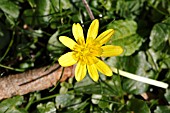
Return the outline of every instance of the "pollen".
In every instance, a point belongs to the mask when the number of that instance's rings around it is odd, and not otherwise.
[[[73,57],[76,58],[74,59],[82,62],[85,64],[90,64],[90,65],[94,63],[97,63],[95,62],[91,62],[91,58],[92,59],[95,57],[97,57],[101,55],[102,54],[102,50],[100,44],[99,46],[99,42],[97,42],[94,40],[92,41],[90,41],[87,43],[86,44],[80,43],[77,45],[76,44],[73,51],[74,51]]]

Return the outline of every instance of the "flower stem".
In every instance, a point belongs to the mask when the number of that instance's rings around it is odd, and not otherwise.
[[[120,70],[116,69],[117,68],[112,68],[112,71],[117,74],[119,74],[125,77],[138,81],[152,85],[163,88],[166,88],[164,89],[168,88],[168,84],[160,81],[155,80],[140,76],[130,73]]]
[[[93,20],[95,19],[93,14],[86,0],[82,0],[83,4],[84,4],[87,11],[92,21]]]
[[[25,71],[23,70],[25,69],[20,69],[7,66],[0,64],[0,67],[6,68],[7,69],[16,71],[21,72]]]

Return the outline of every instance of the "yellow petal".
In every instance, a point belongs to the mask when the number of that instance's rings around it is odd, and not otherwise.
[[[86,64],[79,62],[78,61],[75,71],[75,77],[77,81],[80,81],[85,77],[86,73]]]
[[[69,52],[61,56],[58,60],[59,64],[64,67],[70,66],[76,63],[77,62],[73,57],[74,52]]]
[[[104,46],[101,47],[103,51],[101,55],[102,56],[106,57],[117,56],[123,53],[123,51],[122,47],[118,46],[108,45]]]
[[[87,65],[88,71],[89,74],[92,79],[97,82],[99,78],[99,75],[97,69],[94,64],[92,65]]]
[[[88,40],[92,40],[96,38],[98,34],[99,25],[99,21],[97,19],[93,20],[93,21],[90,26],[88,30],[87,36],[87,40],[86,38],[87,42]]]
[[[74,46],[78,44],[75,42],[75,41],[68,37],[64,36],[60,36],[59,39],[63,44],[72,50],[73,50]]]
[[[114,30],[112,29],[107,30],[105,31],[96,38],[96,41],[99,41],[101,45],[102,45],[109,41],[113,34],[114,34]]]
[[[110,67],[102,61],[98,59],[98,61],[95,65],[98,70],[99,71],[105,75],[110,76],[112,76],[112,71]]]
[[[76,24],[75,22],[72,27],[72,32],[74,37],[76,41],[80,41],[79,40],[85,43],[84,38],[83,30],[80,24],[78,23]]]

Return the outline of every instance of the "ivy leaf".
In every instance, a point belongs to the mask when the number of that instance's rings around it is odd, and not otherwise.
[[[109,43],[108,41],[109,44],[118,45],[124,48],[124,54],[125,56],[129,56],[133,54],[135,51],[139,49],[142,44],[143,40],[141,36],[140,36],[136,33],[137,27],[137,25],[135,21],[131,20],[120,20],[116,21],[113,21],[113,22],[109,24],[107,28],[110,29],[110,28],[115,30],[115,33],[111,39]]]
[[[157,106],[155,111],[153,112],[156,113],[169,113],[170,111],[170,106]]]
[[[22,108],[18,108],[18,106],[22,105],[22,104],[24,100],[23,96],[16,96],[5,100],[0,103],[0,112],[3,113],[27,113],[27,111],[26,111]]]
[[[52,57],[55,57],[61,55],[63,53],[66,48],[65,46],[61,44],[57,38],[59,31],[56,31],[50,38],[47,45],[47,48],[50,53],[51,58]]]
[[[37,0],[36,3],[37,1],[37,5],[36,14],[37,16],[41,16],[41,18],[37,18],[37,24],[48,25],[50,18],[49,16],[50,12],[51,2],[48,0]]]
[[[4,11],[6,13],[10,15],[11,17],[16,18],[19,16],[19,9],[18,5],[17,5],[12,2],[8,0],[0,0],[0,9]]]
[[[160,23],[154,25],[153,29],[152,30],[149,39],[150,37],[150,41],[149,46],[156,50],[164,50],[162,49],[166,48],[167,43],[169,43],[170,45],[170,18],[167,19]]]

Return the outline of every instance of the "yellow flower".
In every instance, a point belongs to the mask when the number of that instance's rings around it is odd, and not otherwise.
[[[119,46],[107,45],[103,45],[110,39],[114,33],[114,30],[112,29],[107,30],[101,34],[97,37],[98,34],[99,22],[96,18],[91,24],[88,30],[86,41],[85,41],[84,37],[83,30],[79,23],[75,24],[75,22],[72,27],[72,32],[76,41],[76,42],[70,38],[65,36],[60,36],[59,39],[63,44],[72,50],[72,52],[69,52],[61,56],[58,60],[60,65],[64,67],[70,66],[76,64],[77,62],[77,65],[75,69],[75,77],[77,81],[81,81],[85,76],[87,71],[87,69],[90,76],[94,81],[98,81],[99,77],[98,71],[108,76],[112,76],[112,71],[109,66],[105,64],[102,60],[99,59],[99,57],[105,57],[116,56],[120,55],[123,51],[123,49]]]

